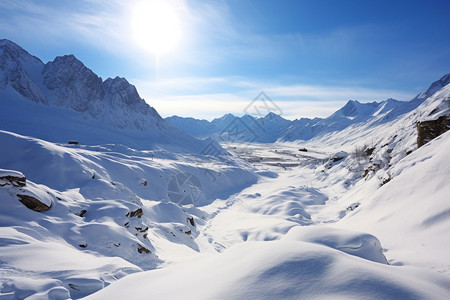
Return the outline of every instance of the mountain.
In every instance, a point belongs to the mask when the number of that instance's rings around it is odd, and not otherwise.
[[[46,64],[9,40],[0,40],[0,129],[45,139],[49,141],[64,143],[72,139],[87,144],[120,143],[139,148],[155,148],[163,146],[168,149],[199,152],[206,143],[192,137],[172,126],[162,119],[156,110],[149,105],[139,95],[135,87],[124,78],[116,77],[103,80],[73,55],[59,56]]]
[[[189,117],[184,118],[177,116],[172,116],[164,119],[170,124],[194,136],[199,137],[205,137],[213,135],[217,130],[216,126],[210,122],[206,120],[201,120]]]
[[[423,92],[417,95],[414,99],[423,99],[428,98],[444,87],[450,83],[450,73],[448,73],[440,78],[440,79],[432,83],[428,89]]]
[[[292,124],[280,138],[282,141],[307,140],[331,132],[339,131],[353,124],[363,122],[387,113],[393,110],[404,103],[404,102],[392,99],[388,99],[380,102],[362,103],[355,100],[350,100],[340,109],[327,118],[320,118],[310,119],[304,118],[294,121]]]
[[[275,142],[282,133],[292,122],[272,112],[271,112],[264,117],[256,118],[250,115],[245,115],[241,117],[234,116],[233,114],[227,114],[219,118],[216,118],[211,121],[174,116],[164,119],[172,125],[196,137],[215,137],[218,141],[241,142],[261,142],[266,143]]]
[[[361,103],[356,100],[350,100],[340,109],[327,118],[301,118],[293,121],[287,120],[280,116],[272,112],[263,117],[258,118],[248,115],[237,117],[231,114],[227,114],[222,117],[210,121],[191,118],[184,118],[176,116],[169,117],[165,119],[172,125],[194,136],[201,137],[214,137],[219,141],[250,141],[266,143],[271,143],[278,140],[285,141],[308,140],[321,135],[342,130],[353,124],[365,122],[371,119],[378,119],[382,122],[409,111],[417,107],[424,100],[416,100],[408,102],[399,101],[391,98],[381,102]],[[239,138],[234,137],[230,138],[228,132],[229,130],[239,133]]]

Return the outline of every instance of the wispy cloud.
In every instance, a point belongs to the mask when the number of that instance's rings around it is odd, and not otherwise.
[[[285,85],[253,80],[241,77],[213,77],[209,78],[193,77],[184,77],[161,81],[146,81],[138,80],[132,81],[137,87],[141,95],[164,116],[179,115],[211,119],[230,112],[239,115],[244,114],[244,110],[251,101],[263,90],[281,109],[284,117],[291,119],[303,117],[327,117],[346,103],[350,99],[364,102],[375,101],[380,101],[390,98],[407,101],[413,98],[414,93],[397,90],[375,89],[345,85],[336,86],[296,84],[298,85]]]
[[[119,45],[125,45],[129,36],[125,31],[128,30],[127,17],[129,10],[123,3],[115,0],[107,1],[90,1],[86,0],[69,3],[53,1],[42,1],[38,2],[29,0],[13,1],[5,0],[0,2],[1,14],[0,27],[4,33],[10,33],[20,39],[20,35],[26,37],[27,40],[35,40],[38,44],[44,37],[46,42],[51,44],[64,43],[68,41],[76,41],[109,51],[113,51],[121,47]]]
[[[280,86],[272,87],[267,88],[267,91],[272,94],[285,98],[296,99],[307,99],[321,101],[334,99],[340,101],[352,99],[355,100],[367,101],[384,100],[390,98],[402,100],[409,100],[414,95],[409,92],[395,90],[367,88],[352,86],[332,86],[310,85],[303,85]]]

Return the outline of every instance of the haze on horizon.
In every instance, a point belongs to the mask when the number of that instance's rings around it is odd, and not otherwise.
[[[36,1],[27,0],[11,1],[0,1],[0,37],[12,40],[45,62],[65,54],[73,54],[104,79],[117,76],[125,77],[136,86],[141,96],[163,116],[177,115],[211,119],[230,112],[241,116],[245,107],[263,90],[283,110],[283,117],[290,119],[302,117],[326,117],[343,105],[349,98],[361,101],[381,101],[391,97],[400,100],[409,100],[435,80],[450,71],[450,36],[443,34],[444,28],[450,28],[450,2],[445,0],[425,1],[378,1],[374,2],[350,0],[287,1],[215,1],[181,0],[86,1],[66,2],[52,0]]]

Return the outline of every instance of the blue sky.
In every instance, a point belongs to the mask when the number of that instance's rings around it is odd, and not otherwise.
[[[260,91],[264,91],[283,111],[283,116],[292,119],[302,117],[326,117],[350,100],[379,101],[390,97],[402,100],[409,100],[443,75],[450,72],[450,0],[371,1],[367,0],[281,0],[277,1],[259,0],[202,1],[196,0],[165,0],[176,17],[182,37],[172,50],[157,57],[142,47],[133,35],[133,22],[137,6],[143,0],[123,1],[116,0],[50,1],[1,0],[0,5],[0,38],[9,38],[46,62],[59,55],[73,54],[104,79],[117,76],[125,77],[138,88],[139,93],[164,116],[179,115],[210,119],[231,112],[239,115]]]

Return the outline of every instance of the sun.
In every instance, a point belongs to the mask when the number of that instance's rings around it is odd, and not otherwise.
[[[179,17],[177,16],[175,8],[167,1],[161,0],[148,0],[137,3],[134,9],[131,25],[132,29],[133,37],[138,44],[146,50],[151,52],[157,56],[175,49],[181,38],[181,31]]]

